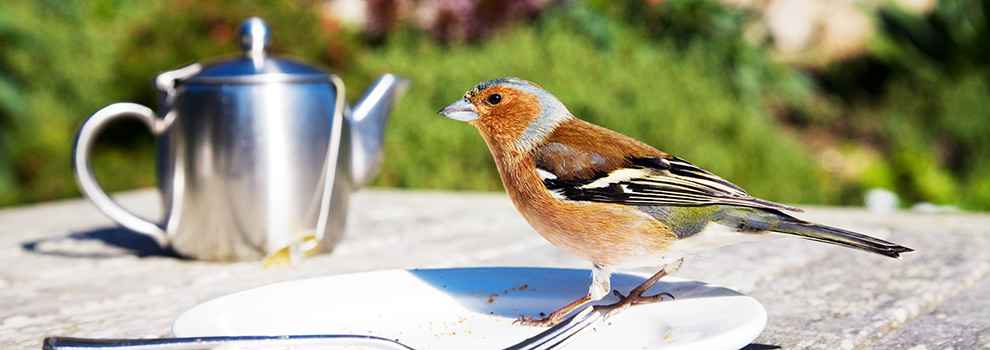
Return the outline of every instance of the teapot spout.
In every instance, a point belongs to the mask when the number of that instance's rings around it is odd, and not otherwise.
[[[351,161],[351,179],[356,186],[362,186],[372,179],[378,172],[382,158],[384,131],[388,116],[397,100],[404,91],[408,81],[392,74],[386,74],[375,81],[367,90],[354,107],[348,119],[350,125]]]

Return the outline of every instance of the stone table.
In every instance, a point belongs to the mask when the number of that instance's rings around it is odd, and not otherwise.
[[[381,191],[364,191],[353,198],[347,237],[332,254],[314,257],[295,267],[264,268],[259,262],[215,263],[177,259],[157,249],[151,241],[120,229],[84,200],[68,200],[0,210],[0,349],[38,349],[45,335],[67,335],[89,337],[155,337],[168,335],[170,323],[181,311],[212,298],[274,282],[323,275],[394,268],[475,266],[479,265],[588,267],[586,263],[547,244],[523,221],[503,194]],[[768,327],[749,349],[844,349],[867,348],[896,349],[990,349],[990,216],[978,214],[869,213],[861,209],[811,208],[801,217],[888,237],[918,251],[899,260],[788,238],[732,247],[688,260],[677,276],[728,286],[759,299],[769,311]],[[117,195],[118,201],[150,218],[159,213],[157,194],[147,190]]]

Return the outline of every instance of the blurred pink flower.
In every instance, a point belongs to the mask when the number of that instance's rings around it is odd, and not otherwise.
[[[351,0],[332,0],[330,8],[342,9],[328,15],[335,16],[347,16],[351,18],[339,18],[344,22],[362,26],[364,31],[374,38],[384,37],[404,21],[431,33],[435,38],[445,41],[474,41],[488,36],[508,23],[533,19],[554,2],[550,0],[372,0],[364,1],[362,10],[355,10],[357,4]]]

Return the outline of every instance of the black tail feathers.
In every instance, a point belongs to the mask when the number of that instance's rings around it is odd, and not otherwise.
[[[807,222],[791,217],[782,218],[771,230],[777,232],[794,235],[811,240],[828,243],[861,250],[894,258],[898,258],[901,253],[912,252],[913,249],[880,239],[838,228]]]

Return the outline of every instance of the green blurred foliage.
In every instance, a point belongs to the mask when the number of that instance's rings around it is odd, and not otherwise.
[[[837,136],[866,141],[884,154],[856,185],[881,186],[894,190],[910,202],[919,201],[956,204],[973,209],[990,210],[990,120],[990,63],[987,59],[990,47],[990,1],[942,0],[930,15],[920,16],[903,13],[892,7],[879,11],[878,22],[881,31],[867,55],[852,61],[831,65],[819,76],[823,89],[818,94],[832,97],[828,103],[829,114],[811,109],[805,111],[816,127],[828,129]]]
[[[0,14],[0,82],[0,126],[3,132],[0,142],[0,203],[7,203],[55,198],[74,193],[75,187],[68,169],[71,146],[70,140],[82,115],[111,99],[123,98],[121,87],[113,83],[114,69],[111,63],[117,61],[120,45],[126,38],[125,33],[117,29],[142,20],[141,6],[127,2],[103,2],[97,5],[85,5],[80,2],[15,2],[6,3]],[[125,185],[137,185],[143,181],[132,178],[120,180]],[[108,154],[103,158],[128,158],[118,153]]]
[[[718,56],[711,54],[707,45],[659,40],[652,44],[643,44],[644,31],[615,22],[609,17],[594,17],[582,8],[566,8],[547,14],[539,26],[521,27],[503,33],[483,43],[470,46],[442,47],[419,35],[400,35],[360,59],[370,71],[392,70],[411,79],[415,83],[401,103],[389,127],[386,142],[387,161],[378,184],[387,186],[498,190],[497,174],[484,143],[472,127],[436,116],[436,109],[457,99],[479,81],[504,76],[516,76],[538,82],[561,99],[576,116],[616,130],[675,153],[747,186],[754,193],[784,201],[820,202],[828,199],[829,184],[798,141],[781,130],[758,98],[749,98],[747,93],[739,93],[724,79],[737,73]],[[787,169],[787,181],[773,180],[783,174],[776,169]]]
[[[990,209],[990,130],[987,1],[941,1],[933,14],[918,17],[885,8],[876,19],[881,33],[864,56],[809,71],[775,62],[764,43],[746,37],[755,14],[718,5],[715,1],[669,0],[655,6],[639,1],[606,1],[564,2],[531,21],[514,21],[482,40],[443,42],[412,23],[397,23],[389,33],[372,35],[320,18],[321,1],[208,1],[173,0],[142,2],[111,0],[43,1],[18,0],[6,3],[0,14],[0,205],[38,201],[77,195],[69,161],[73,134],[85,116],[114,101],[133,101],[154,106],[156,96],[150,80],[161,71],[238,52],[235,35],[238,22],[251,15],[263,16],[273,30],[274,52],[327,68],[345,78],[352,101],[366,84],[383,72],[395,72],[413,80],[387,128],[386,161],[376,186],[497,191],[502,186],[481,137],[470,126],[436,116],[436,111],[479,81],[504,76],[517,76],[538,82],[556,95],[579,117],[636,137],[714,171],[762,197],[786,202],[860,204],[864,190],[877,186],[894,190],[907,200],[954,204],[973,209]],[[154,141],[140,124],[123,123],[110,128],[96,151],[95,170],[110,191],[154,185]],[[837,152],[844,171],[836,170],[828,155]]]

